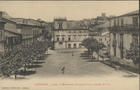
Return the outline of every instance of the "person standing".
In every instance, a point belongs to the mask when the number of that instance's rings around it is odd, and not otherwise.
[[[63,75],[65,72],[65,66],[63,66],[61,70]]]
[[[74,53],[72,51],[72,56],[74,56]]]

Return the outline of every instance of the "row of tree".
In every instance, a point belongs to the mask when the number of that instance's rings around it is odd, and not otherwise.
[[[26,65],[34,64],[33,63],[34,61],[41,57],[48,48],[48,43],[45,41],[37,41],[30,43],[26,44],[22,43],[23,44],[18,45],[15,47],[10,51],[6,52],[4,56],[0,57],[1,61],[0,59],[0,74],[4,76],[5,77],[9,77],[9,76],[14,74],[16,75],[19,69],[24,67],[24,70],[26,70]]]
[[[107,47],[102,43],[99,42],[95,39],[91,38],[87,38],[85,39],[84,39],[82,43],[84,47],[85,46],[88,50],[88,54],[91,55],[94,53],[92,52],[96,52],[99,56],[99,52],[102,48]],[[130,49],[126,51],[126,58],[129,59],[133,60],[134,65],[135,64],[139,64],[140,63],[139,50],[140,52],[139,45],[137,44],[132,43]]]

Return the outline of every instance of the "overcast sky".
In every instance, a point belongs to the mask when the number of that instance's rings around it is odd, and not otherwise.
[[[112,15],[116,15],[116,16],[127,13],[128,12],[135,11],[133,10],[138,10],[139,6],[139,2],[137,1],[72,1],[74,2],[70,1],[11,1],[13,2],[7,1],[0,1],[0,11],[6,11],[10,16],[20,18],[31,18],[35,19],[40,18],[47,21],[51,21],[56,17],[67,17],[67,19],[72,20],[79,20],[85,18],[93,18],[97,16],[101,15],[102,12],[106,13],[107,16]]]

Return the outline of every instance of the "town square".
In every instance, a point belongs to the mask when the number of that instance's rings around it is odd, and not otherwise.
[[[37,1],[17,2],[19,1],[12,2],[4,1],[0,1],[0,90],[67,90],[132,90],[139,90],[139,73],[140,71],[139,66],[139,6],[138,1],[115,1],[117,2],[109,1],[93,1],[85,2],[75,1],[75,3],[71,1],[61,1],[59,2],[43,1],[35,2]]]

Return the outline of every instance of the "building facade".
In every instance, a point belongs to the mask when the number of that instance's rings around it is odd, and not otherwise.
[[[14,46],[20,43],[21,43],[22,36],[20,36],[22,35],[16,32],[16,28],[14,27],[16,27],[16,23],[6,19],[0,18],[0,51],[1,55],[2,55],[6,52],[11,50]]]
[[[81,43],[85,38],[88,38],[88,28],[83,26],[83,22],[79,21],[69,21],[65,19],[55,19],[54,22],[53,36],[54,40],[54,47],[55,49],[59,49],[74,48],[82,48]]]
[[[119,16],[110,20],[109,26],[110,34],[110,40],[111,38],[110,45],[110,53],[112,60],[117,60],[122,61],[123,64],[123,61],[128,61],[127,56],[127,52],[132,46],[132,44],[139,45],[139,11],[137,11],[139,10],[135,11]],[[131,65],[129,66],[135,67],[135,65],[131,63],[129,63]],[[132,61],[133,60],[129,60],[129,62]]]
[[[92,28],[94,30],[90,30],[89,36],[96,39],[100,42],[107,46],[107,49],[109,53],[110,59],[111,60],[114,62],[119,62],[120,64],[124,64],[128,66],[134,67],[135,68],[139,68],[133,62],[133,60],[127,58],[128,56],[128,54],[127,54],[131,47],[136,48],[135,45],[138,46],[139,46],[139,10],[135,11],[122,15],[116,17],[108,18],[108,20],[102,24],[96,25]]]
[[[38,39],[40,35],[41,37],[44,27],[43,25],[42,27],[42,25],[39,21],[32,19],[16,18],[11,18],[11,20],[17,23],[17,27],[16,27],[19,32],[22,36],[22,40],[26,43],[26,42],[29,43],[27,42],[32,42],[36,39],[37,39],[38,36]]]
[[[31,19],[17,18],[19,19],[15,18],[11,18],[6,14],[8,13],[4,14],[2,13],[0,17],[0,53],[5,54],[3,53],[11,51],[14,46],[21,44],[27,44],[32,43],[36,40],[40,40],[42,37],[43,32],[44,28],[45,27],[41,25],[41,23],[36,20]],[[7,15],[8,17],[8,18],[6,17]]]

